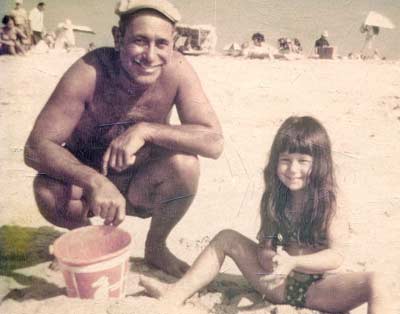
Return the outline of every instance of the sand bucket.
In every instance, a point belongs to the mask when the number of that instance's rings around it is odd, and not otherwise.
[[[58,261],[66,283],[67,293],[68,297],[76,297],[84,299],[96,299],[121,298],[125,296],[126,288],[126,281],[129,265],[128,261],[131,242],[131,237],[126,231],[110,226],[87,226],[66,233],[55,241],[53,247],[53,252]]]

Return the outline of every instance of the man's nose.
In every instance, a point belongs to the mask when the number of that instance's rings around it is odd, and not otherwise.
[[[146,51],[146,57],[148,64],[150,64],[155,61],[156,55],[156,48],[154,44],[149,44]]]

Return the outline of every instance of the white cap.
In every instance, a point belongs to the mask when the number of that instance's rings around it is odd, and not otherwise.
[[[116,14],[120,16],[125,14],[132,13],[144,9],[151,9],[156,11],[162,14],[174,24],[178,22],[181,18],[180,14],[173,4],[166,0],[120,0],[117,4],[115,11]]]
[[[18,4],[23,4],[23,0],[15,0],[15,3]]]
[[[323,38],[324,37],[328,37],[329,35],[328,31],[326,30],[325,29],[322,33]]]

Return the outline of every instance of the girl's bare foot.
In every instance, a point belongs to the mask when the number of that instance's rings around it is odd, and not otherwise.
[[[140,276],[139,285],[143,287],[150,296],[154,298],[161,299],[166,293],[168,289],[169,284],[163,283],[155,279],[150,278],[146,277]]]
[[[155,298],[159,299],[163,303],[171,305],[178,306],[183,305],[184,300],[180,299],[178,294],[172,292],[173,284],[169,284],[161,282],[155,279],[141,276],[139,281],[139,285],[143,287],[148,295]]]

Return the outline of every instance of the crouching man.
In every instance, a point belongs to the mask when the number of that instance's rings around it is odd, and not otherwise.
[[[34,182],[34,192],[41,214],[54,225],[72,229],[88,224],[88,218],[92,215],[103,217],[105,224],[119,225],[127,214],[152,219],[145,246],[145,260],[150,264],[176,276],[181,276],[189,266],[173,255],[166,246],[166,240],[171,231],[187,211],[196,193],[199,176],[199,157],[218,158],[223,148],[223,138],[221,128],[215,113],[210,104],[192,67],[180,53],[173,51],[173,43],[175,24],[180,18],[179,12],[167,0],[131,0],[118,3],[116,13],[120,16],[119,27],[112,28],[116,48],[101,48],[91,51],[70,67],[61,79],[36,121],[25,147],[25,162],[39,172]],[[170,112],[175,104],[181,122],[180,126],[169,124]]]

